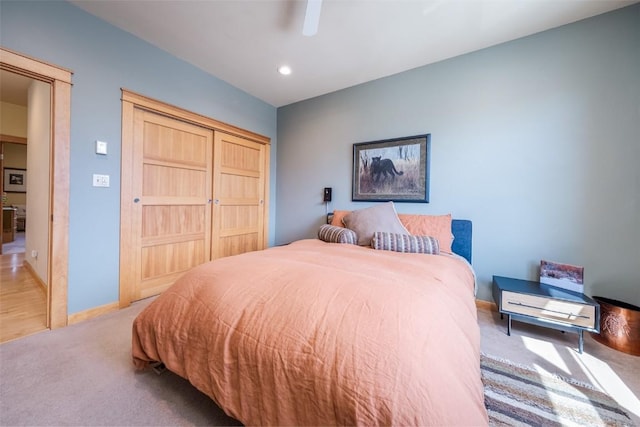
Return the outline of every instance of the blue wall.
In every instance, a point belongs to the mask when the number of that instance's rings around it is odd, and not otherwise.
[[[119,224],[120,203],[121,87],[272,138],[271,218],[275,218],[275,196],[276,108],[271,106],[135,37],[114,27],[68,3],[59,1],[2,1],[0,5],[0,41],[3,47],[73,70],[71,123],[69,269],[68,284],[68,310],[70,314],[117,301],[119,297]],[[110,174],[111,188],[92,188],[93,173]],[[95,154],[95,143],[97,139],[109,142],[109,153],[106,157]],[[275,226],[272,222],[269,239],[273,242]]]
[[[587,293],[620,299],[640,306],[640,244],[640,4],[546,32],[278,109],[273,107],[96,18],[64,1],[1,1],[0,6],[0,42],[2,46],[68,68],[74,72],[72,89],[69,314],[118,301],[120,133],[120,88],[125,88],[272,138],[270,244],[314,236],[325,214],[321,188],[334,187],[334,199],[329,209],[356,209],[371,204],[350,202],[352,143],[425,133],[432,133],[430,204],[397,204],[398,211],[437,214],[451,212],[454,216],[474,220],[474,264],[480,280],[480,298],[490,299],[488,284],[493,274],[535,278],[540,258],[584,265]],[[91,187],[92,173],[111,174],[110,189]],[[95,139],[109,141],[109,155],[104,157],[94,154]]]
[[[324,218],[322,187],[334,187],[331,209],[358,209],[371,204],[351,201],[352,143],[427,133],[432,135],[430,204],[396,203],[399,212],[435,214],[452,213],[454,217],[471,219],[474,223],[474,264],[479,280],[479,298],[491,300],[489,284],[493,274],[536,279],[541,258],[585,266],[585,292],[640,305],[640,100],[640,4],[600,16],[278,109],[277,244],[315,235]]]

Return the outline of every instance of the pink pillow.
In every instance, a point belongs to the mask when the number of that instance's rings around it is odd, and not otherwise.
[[[343,218],[350,213],[351,213],[351,211],[343,210],[334,210],[332,219],[331,224],[331,225],[340,227],[344,227]]]
[[[399,219],[410,234],[421,236],[431,236],[438,239],[439,247],[441,252],[451,253],[451,246],[453,239],[451,228],[452,219],[451,214],[441,215],[400,214],[398,214]]]

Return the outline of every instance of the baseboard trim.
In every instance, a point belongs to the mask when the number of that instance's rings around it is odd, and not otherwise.
[[[33,267],[27,260],[23,260],[23,265],[39,286],[40,290],[44,293],[45,297],[47,294],[47,287],[46,283],[42,280]]]
[[[68,325],[75,324],[87,320],[109,313],[119,310],[119,302],[115,302],[111,303],[86,310],[68,315]]]
[[[476,302],[476,306],[478,309],[482,309],[491,311],[496,312],[498,311],[497,305],[493,302],[482,300],[476,299],[475,302]]]

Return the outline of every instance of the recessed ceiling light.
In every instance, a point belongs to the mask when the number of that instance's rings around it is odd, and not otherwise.
[[[290,67],[286,65],[285,65],[278,67],[278,72],[282,75],[290,75],[292,71]]]

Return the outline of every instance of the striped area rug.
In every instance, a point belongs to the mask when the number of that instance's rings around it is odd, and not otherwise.
[[[530,368],[486,355],[481,355],[482,378],[485,390],[485,403],[492,426],[632,426],[633,424],[629,417],[611,397],[587,384],[549,374],[542,374]]]

